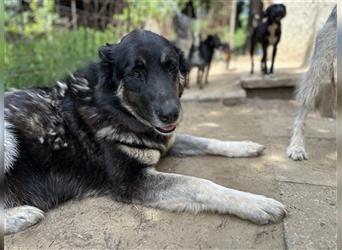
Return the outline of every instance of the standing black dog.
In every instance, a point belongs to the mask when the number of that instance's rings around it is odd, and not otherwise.
[[[273,74],[273,70],[275,57],[277,52],[277,47],[281,37],[281,19],[285,17],[286,13],[286,9],[285,5],[281,4],[275,4],[268,7],[264,15],[267,19],[263,22],[258,25],[254,30],[251,39],[251,46],[250,50],[251,62],[251,74],[255,73],[254,72],[254,65],[253,56],[255,47],[259,42],[262,46],[263,52],[261,63],[261,70],[263,74]],[[273,45],[272,64],[269,72],[267,69],[267,49],[269,45]]]
[[[208,75],[210,68],[211,63],[214,53],[215,49],[220,47],[220,38],[216,35],[209,35],[203,42],[199,37],[199,42],[193,42],[190,49],[188,60],[190,67],[190,71],[194,67],[198,68],[197,80],[197,84],[198,84],[200,89],[203,89],[204,85],[208,83]],[[188,78],[184,87],[189,87],[189,80]],[[205,73],[205,79],[203,83],[203,77]]]

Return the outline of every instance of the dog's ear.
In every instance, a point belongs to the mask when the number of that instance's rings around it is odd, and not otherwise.
[[[107,44],[99,48],[98,54],[102,62],[113,62],[114,60],[114,56],[115,44],[113,44],[105,43]]]
[[[107,44],[99,48],[98,54],[100,59],[100,66],[102,70],[103,75],[102,76],[102,80],[103,84],[108,84],[113,87],[117,86],[118,79],[117,78],[117,71],[116,64],[118,53],[118,49],[117,51],[118,44],[108,44],[107,42]]]
[[[272,5],[270,6],[264,11],[264,15],[263,16],[267,18],[270,17],[270,13],[272,8]]]
[[[285,17],[287,13],[286,12],[286,6],[284,4],[280,4],[280,5],[283,9],[283,16],[281,17]]]
[[[184,55],[183,51],[176,46],[174,44],[174,48],[178,56],[179,70],[181,77],[181,78],[179,81],[179,96],[180,98],[184,90],[185,85],[185,81],[187,80],[189,72],[189,65]]]

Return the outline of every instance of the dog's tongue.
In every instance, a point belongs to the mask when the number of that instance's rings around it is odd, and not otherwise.
[[[177,125],[169,125],[167,126],[158,128],[163,132],[170,132],[174,130],[175,130],[176,126]]]

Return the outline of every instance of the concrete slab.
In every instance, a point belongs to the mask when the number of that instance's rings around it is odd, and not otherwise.
[[[286,245],[288,249],[336,249],[336,189],[330,187],[310,185],[306,185],[291,183],[280,183],[280,188],[282,192],[282,198],[285,204],[287,204],[288,216],[284,222]]]
[[[265,162],[268,162],[274,169],[276,180],[283,182],[289,182],[306,184],[330,186],[331,187],[336,187],[336,162],[337,158],[336,149],[336,141],[333,139],[318,139],[310,138],[306,140],[307,147],[309,158],[307,161],[293,161],[289,159],[286,154],[286,150],[289,139],[272,137],[272,140],[276,138],[276,142],[269,142],[266,147],[266,151],[264,157],[266,157]]]
[[[289,87],[292,87],[297,85],[300,79],[301,74],[281,75],[277,75],[267,75],[266,76],[260,75],[255,75],[243,76],[241,79],[241,86],[247,89],[266,88]]]

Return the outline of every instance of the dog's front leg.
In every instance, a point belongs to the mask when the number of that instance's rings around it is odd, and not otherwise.
[[[138,191],[133,193],[132,200],[135,203],[142,204],[147,206],[159,208],[171,211],[196,213],[204,211],[208,211],[235,215],[243,219],[249,220],[257,224],[265,224],[280,221],[286,214],[284,205],[273,199],[262,196],[223,187],[208,180],[187,176],[158,172],[153,169],[146,169],[142,174],[141,182],[134,188]]]
[[[267,74],[267,46],[268,48],[267,44],[264,43],[262,44],[263,54],[261,62],[261,68],[262,74]]]
[[[277,45],[276,43],[273,47],[272,59],[270,71],[270,74],[273,74],[274,63],[277,51]]]
[[[252,157],[260,155],[263,151],[265,147],[262,145],[249,141],[225,141],[200,137],[193,136],[185,134],[176,134],[175,141],[169,152],[170,154],[179,155],[205,155],[203,154],[219,155],[229,157]]]

